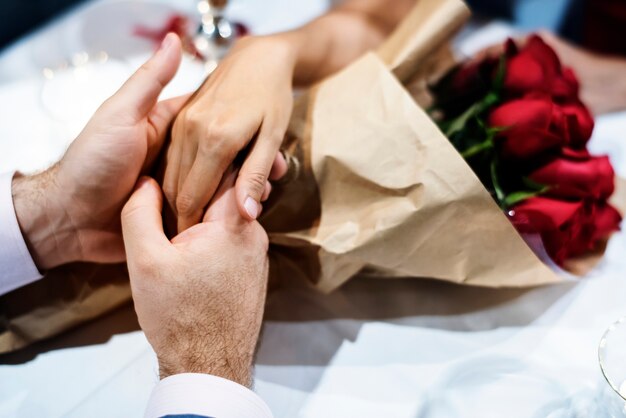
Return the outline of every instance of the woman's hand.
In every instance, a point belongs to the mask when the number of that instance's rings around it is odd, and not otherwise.
[[[292,84],[296,55],[289,43],[278,35],[274,36],[241,39],[177,117],[172,130],[172,140],[167,156],[163,186],[166,198],[178,219],[178,231],[182,232],[200,221],[206,207],[213,196],[226,170],[241,151],[246,150],[246,157],[236,182],[236,197],[238,210],[245,219],[255,220],[261,212],[261,202],[269,196],[270,186],[267,179],[275,179],[286,170],[286,165],[278,151],[286,132],[292,109]]]

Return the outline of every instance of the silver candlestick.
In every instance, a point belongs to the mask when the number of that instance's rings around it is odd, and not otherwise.
[[[238,26],[229,21],[223,14],[229,0],[199,0],[197,6],[198,11],[201,13],[201,22],[194,39],[194,43],[199,53],[203,55],[207,61],[219,61],[228,51],[239,34]]]

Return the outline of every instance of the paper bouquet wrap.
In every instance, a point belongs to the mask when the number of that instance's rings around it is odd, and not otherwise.
[[[532,286],[570,280],[556,273],[534,254],[463,159],[419,104],[429,79],[454,65],[447,43],[470,15],[466,7],[460,0],[421,0],[378,52],[367,54],[342,71],[325,80],[301,96],[294,111],[283,149],[293,162],[288,178],[275,187],[261,220],[270,237],[270,280],[277,282],[304,277],[323,292],[330,292],[364,269],[381,277],[432,278],[463,284],[496,287]],[[56,334],[111,310],[131,299],[126,270],[123,265],[107,266],[83,264],[62,267],[48,273],[44,279],[0,298],[0,352],[7,352]]]
[[[450,64],[447,42],[467,16],[467,10],[461,1],[420,1],[411,15],[376,55],[369,54],[309,91],[298,103],[292,119],[286,148],[300,163],[297,177],[275,191],[262,221],[270,235],[273,277],[288,278],[300,273],[323,291],[332,291],[365,267],[382,277],[425,277],[472,285],[496,287],[521,287],[558,282],[564,280],[534,254],[463,159],[415,99],[431,75]],[[409,85],[413,88],[413,96],[406,90]]]

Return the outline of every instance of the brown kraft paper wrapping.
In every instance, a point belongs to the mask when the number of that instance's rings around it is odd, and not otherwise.
[[[302,145],[298,145],[298,152],[305,151],[305,162],[301,168],[302,177],[293,181],[288,187],[311,181],[310,168],[319,193],[319,217],[307,228],[286,232],[279,227],[288,225],[288,218],[283,220],[283,203],[303,202],[301,211],[314,213],[316,200],[297,193],[274,196],[276,203],[267,213],[263,221],[270,233],[271,241],[295,249],[307,242],[317,250],[316,260],[298,264],[299,270],[323,291],[334,290],[365,266],[384,270],[386,275],[435,278],[460,283],[495,287],[528,286],[557,282],[562,280],[534,255],[459,154],[376,55],[368,54],[348,68],[311,90],[305,98],[304,111],[293,116],[307,117],[306,123],[293,124],[301,129]],[[272,272],[285,278],[278,268]]]
[[[304,277],[323,291],[332,291],[365,267],[374,268],[381,277],[426,277],[473,285],[497,287],[530,286],[563,281],[532,253],[457,152],[403,86],[424,85],[431,75],[450,65],[449,40],[469,15],[466,7],[460,0],[421,0],[375,56],[372,52],[302,95],[295,108],[283,149],[298,162],[291,180],[275,187],[261,220],[270,237],[270,280],[276,282]],[[38,340],[50,337],[105,313],[130,300],[130,291],[125,267],[81,264],[62,267],[47,273],[44,279],[0,298],[0,353],[15,350]]]

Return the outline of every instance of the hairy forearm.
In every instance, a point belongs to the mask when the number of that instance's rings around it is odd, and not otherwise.
[[[186,314],[185,309],[189,306],[201,306],[206,303],[204,295],[197,299],[189,296],[187,303],[168,324],[164,324],[151,335],[159,335],[159,341],[152,343],[158,356],[160,379],[182,373],[203,373],[221,377],[249,387],[252,382],[253,360],[262,324],[262,320],[265,303],[266,285],[261,286],[260,292],[244,288],[237,289],[237,284],[242,280],[266,283],[268,274],[267,267],[261,269],[263,276],[259,278],[256,268],[240,267],[245,274],[233,271],[228,276],[231,281],[228,285],[237,290],[233,292],[238,299],[213,297],[212,302],[198,313],[197,309],[192,310],[193,315]],[[197,315],[203,315],[204,324],[198,322]]]
[[[72,261],[77,250],[77,245],[74,231],[58,201],[60,194],[55,192],[56,186],[54,179],[55,166],[45,172],[31,176],[16,175],[12,184],[12,192],[15,211],[24,238],[35,263],[39,269],[44,270]]]
[[[170,335],[168,339],[173,343],[165,349],[159,350],[158,358],[160,379],[164,379],[169,376],[182,373],[201,373],[221,377],[238,383],[244,386],[250,386],[252,382],[253,361],[256,338],[251,345],[241,341],[228,341],[228,337],[233,330],[224,330],[218,335],[205,334],[197,335],[196,325],[176,331],[176,335]],[[186,332],[195,337],[191,339],[188,335],[181,337],[180,332]]]
[[[294,86],[305,86],[315,82],[341,69],[353,61],[365,52],[377,47],[393,29],[414,4],[416,0],[397,0],[391,2],[387,0],[348,0],[343,4],[317,19],[299,29],[273,36],[287,43],[293,52],[294,78]]]

